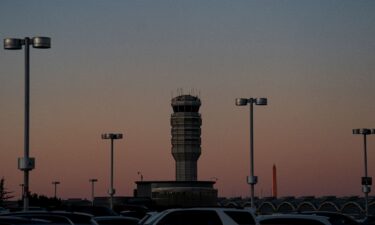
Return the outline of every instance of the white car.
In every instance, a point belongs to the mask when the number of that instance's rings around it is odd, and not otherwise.
[[[310,215],[288,214],[273,214],[271,215],[265,215],[259,216],[256,218],[258,223],[261,225],[331,225],[327,217],[314,215]]]
[[[259,225],[256,221],[253,211],[246,209],[222,208],[181,208],[177,209],[169,209],[156,214],[154,214],[147,219],[140,222],[140,225]]]

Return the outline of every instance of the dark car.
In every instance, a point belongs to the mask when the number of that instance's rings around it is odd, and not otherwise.
[[[368,216],[362,221],[361,225],[375,225],[375,216]]]
[[[118,214],[109,208],[108,207],[100,206],[71,206],[67,208],[66,211],[75,212],[79,212],[86,213],[90,214],[94,216],[118,216]]]
[[[101,217],[95,217],[94,216],[93,221],[99,225],[137,225],[139,221],[139,219],[130,217],[118,216],[105,216]]]
[[[49,221],[37,219],[23,218],[12,216],[2,216],[4,215],[0,216],[0,225],[38,225],[36,224],[43,225],[48,224],[51,222]]]
[[[40,214],[36,213],[26,214],[28,213],[21,213],[23,214],[18,214],[17,217],[33,219],[41,219],[49,221],[54,224],[59,225],[65,224],[66,225],[74,225],[74,223],[68,218],[64,216],[45,213]]]
[[[360,223],[359,223],[351,217],[344,214],[343,214],[336,212],[317,211],[303,211],[305,212],[301,212],[301,214],[307,214],[311,215],[324,216],[328,218],[329,222],[333,225],[360,225]]]
[[[15,212],[3,214],[3,215],[20,217],[37,218],[47,218],[47,216],[60,216],[61,221],[64,217],[68,219],[70,224],[72,223],[76,225],[94,225],[92,221],[90,220],[94,217],[92,215],[83,213],[77,213],[61,211],[22,211],[18,212]]]

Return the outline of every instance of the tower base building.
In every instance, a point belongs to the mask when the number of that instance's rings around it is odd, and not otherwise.
[[[188,181],[190,182],[182,181],[136,181],[137,186],[136,197],[147,197],[151,199],[157,206],[166,207],[202,207],[217,206],[217,190],[213,186],[215,182],[213,181]]]

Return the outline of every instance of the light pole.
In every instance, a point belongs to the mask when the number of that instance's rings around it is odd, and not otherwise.
[[[363,135],[364,145],[364,178],[363,176],[361,180],[362,186],[362,190],[365,196],[365,210],[366,218],[368,215],[368,195],[371,191],[372,179],[371,177],[368,177],[367,166],[367,135],[374,134],[375,134],[375,129],[371,129],[364,128],[360,129],[353,129],[352,131],[354,135]]]
[[[94,198],[95,200],[94,191],[94,186],[95,182],[99,181],[96,179],[89,179],[89,182],[91,182],[91,188],[92,202],[92,206],[94,206]]]
[[[52,183],[54,186],[54,198],[57,199],[57,185],[61,183],[58,181],[53,181]]]
[[[140,177],[140,181],[143,181],[143,175],[139,170],[137,173]]]
[[[23,208],[25,211],[28,210],[29,204],[29,194],[30,196],[29,187],[29,172],[35,168],[35,158],[29,157],[29,126],[30,122],[29,118],[30,108],[30,68],[29,64],[30,58],[29,47],[31,44],[34,48],[45,49],[50,48],[51,44],[51,39],[48,37],[32,37],[34,38],[25,37],[24,39],[12,38],[8,38],[4,39],[4,49],[9,50],[17,50],[22,49],[23,44],[25,47],[25,105],[24,109],[25,113],[24,118],[24,157],[18,158],[18,169],[24,172],[24,177],[23,200]]]
[[[114,174],[113,167],[114,162],[113,157],[113,150],[114,140],[117,139],[121,139],[123,138],[123,134],[119,133],[104,133],[106,134],[102,134],[102,139],[110,139],[111,141],[111,156],[110,173],[110,187],[108,191],[108,193],[110,196],[110,208],[113,209],[113,197],[115,193],[115,190],[113,186],[113,172]]]
[[[21,188],[21,200],[23,201],[24,185],[25,184],[21,184],[19,185]]]
[[[251,189],[251,208],[255,208],[254,197],[254,191],[255,183],[256,185],[258,179],[257,176],[254,176],[254,142],[253,121],[253,105],[267,105],[267,98],[248,98],[250,99],[244,98],[237,98],[236,101],[236,105],[239,106],[246,106],[248,103],[250,106],[250,176],[247,177],[247,183],[250,185]]]

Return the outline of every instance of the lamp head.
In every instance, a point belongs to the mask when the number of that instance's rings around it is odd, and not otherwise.
[[[244,98],[236,98],[235,104],[237,105],[235,106],[243,106],[247,105],[248,101],[248,99]]]
[[[51,38],[47,37],[33,37],[32,40],[32,44],[34,48],[36,48],[47,49],[51,47]]]
[[[256,105],[267,105],[268,101],[267,103],[267,98],[257,98],[255,102]]]
[[[17,50],[22,49],[22,46],[23,44],[21,39],[13,38],[5,38],[4,41],[4,49],[9,50]]]
[[[360,128],[362,129],[354,129],[352,130],[353,134],[369,135],[370,134],[374,132],[370,129],[364,128]]]
[[[123,138],[123,134],[119,133],[115,134],[116,133],[104,133],[106,134],[102,134],[102,139],[121,139]]]

